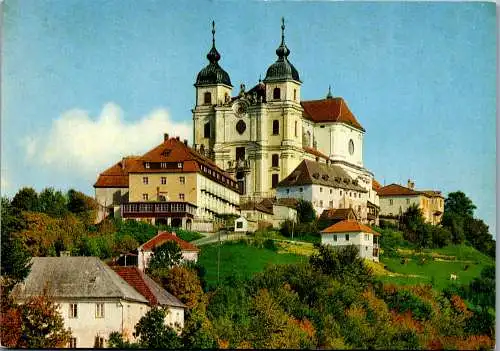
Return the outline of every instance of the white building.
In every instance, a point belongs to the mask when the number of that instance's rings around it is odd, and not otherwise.
[[[321,231],[321,244],[330,245],[336,247],[341,247],[351,245],[355,245],[359,250],[360,257],[378,262],[379,260],[379,248],[378,237],[380,234],[374,231],[369,227],[360,223],[355,220],[344,220],[333,225]]]
[[[194,245],[179,238],[175,233],[163,232],[159,232],[157,235],[142,245],[137,249],[138,253],[138,266],[141,271],[143,271],[148,267],[155,248],[160,246],[169,241],[173,241],[177,243],[181,249],[182,255],[182,259],[186,261],[193,261],[196,263],[198,259],[199,248]]]
[[[368,192],[364,187],[360,186],[358,181],[350,177],[348,173],[340,166],[312,161],[304,160],[283,180],[278,184],[276,195],[278,199],[283,198],[293,198],[306,200],[311,202],[318,217],[325,209],[338,208],[352,208],[361,221],[366,222],[368,214],[367,202],[368,200]]]
[[[95,257],[33,257],[30,273],[23,283],[18,284],[14,289],[12,294],[16,302],[22,302],[31,297],[43,295],[45,291],[58,305],[63,318],[65,327],[70,329],[72,333],[72,338],[69,346],[82,348],[105,347],[110,333],[116,331],[120,332],[126,339],[133,340],[133,332],[138,321],[150,308],[148,300],[126,282],[108,266]]]
[[[363,166],[363,140],[365,131],[349,108],[344,98],[332,96],[331,90],[324,99],[305,101],[301,99],[302,82],[298,71],[289,60],[290,51],[285,42],[283,21],[280,46],[276,50],[277,60],[268,67],[265,78],[248,91],[242,83],[239,92],[233,93],[229,74],[219,64],[221,57],[215,46],[215,35],[213,38],[212,47],[207,56],[209,63],[199,72],[195,83],[196,97],[193,113],[194,139],[195,149],[213,159],[217,165],[236,178],[244,197],[257,198],[273,198],[276,194],[276,186],[294,170],[302,160],[314,160],[325,159],[343,169],[365,190],[365,208],[367,200],[378,207],[378,198],[372,190],[373,174]],[[327,208],[329,199],[326,204],[317,207]]]

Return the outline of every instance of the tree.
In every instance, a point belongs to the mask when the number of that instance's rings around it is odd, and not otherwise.
[[[466,240],[473,246],[480,251],[489,254],[494,253],[495,249],[495,242],[492,238],[492,236],[489,232],[489,227],[481,220],[470,217],[466,217],[464,221],[464,231]]]
[[[174,266],[180,264],[182,257],[182,252],[180,247],[177,242],[171,240],[166,242],[160,246],[154,248],[152,257],[149,263],[149,269],[152,271],[158,269],[169,269]]]
[[[472,201],[461,191],[457,191],[448,194],[448,196],[445,200],[444,213],[453,213],[458,215],[462,217],[472,217],[476,208]]]
[[[310,201],[303,200],[301,199],[297,205],[297,209],[298,221],[302,223],[305,222],[311,222],[315,220],[316,218],[316,213]]]
[[[424,230],[422,228],[425,222],[422,213],[420,209],[416,204],[412,204],[403,214],[400,221],[403,228],[405,239],[413,243],[423,243]]]
[[[20,211],[12,206],[8,199],[2,197],[1,202],[1,230],[1,265],[2,287],[3,289],[2,294],[7,295],[16,283],[24,280],[29,273],[31,265],[30,263],[31,257],[27,250],[23,246],[16,233],[24,228],[26,224]]]
[[[39,211],[39,198],[37,192],[33,188],[29,187],[24,187],[17,192],[12,201],[12,206],[17,209],[21,211]]]
[[[71,337],[71,331],[64,329],[64,322],[56,304],[46,295],[32,297],[18,307],[21,319],[21,335],[15,347],[30,348],[57,348],[66,347]]]
[[[160,308],[156,307],[148,311],[139,321],[135,327],[135,335],[139,340],[140,348],[161,349],[180,349],[182,345],[181,341],[175,330],[171,327],[165,324],[166,311]]]
[[[213,349],[217,347],[217,344],[213,334],[212,325],[210,321],[202,310],[197,308],[190,312],[186,321],[185,322],[181,337],[185,348],[192,349]]]
[[[40,193],[39,198],[39,210],[53,217],[63,217],[67,212],[66,203],[66,199],[62,193],[62,192],[54,190],[54,188],[50,187],[45,189]]]
[[[135,343],[132,343],[123,339],[123,335],[120,332],[116,331],[111,333],[110,334],[108,338],[107,347],[110,348],[126,349],[135,348],[139,348],[139,344]]]
[[[182,301],[190,309],[195,308],[199,303],[203,301],[204,296],[199,279],[196,272],[185,267],[181,266],[175,266],[166,272],[164,271],[160,271],[160,276],[157,277],[164,289],[165,289]]]
[[[70,189],[67,194],[68,200],[67,207],[69,211],[77,215],[82,221],[85,225],[89,226],[94,224],[97,215],[98,205],[96,201],[92,198],[80,192],[73,189]]]

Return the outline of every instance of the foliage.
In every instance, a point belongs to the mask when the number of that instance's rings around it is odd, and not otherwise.
[[[135,335],[139,340],[140,348],[163,349],[179,349],[182,345],[180,338],[172,327],[165,325],[165,321],[166,311],[160,308],[152,308],[141,318],[135,327]]]
[[[111,333],[110,334],[108,338],[107,345],[108,348],[129,349],[132,348],[139,348],[139,344],[135,343],[132,343],[128,341],[124,340],[122,334],[116,331]]]
[[[61,217],[65,216],[67,212],[66,203],[66,199],[61,191],[56,191],[54,188],[50,187],[43,190],[39,195],[39,211],[47,214],[52,217]]]
[[[12,200],[12,206],[20,211],[39,211],[40,207],[39,202],[39,198],[37,192],[33,188],[29,187],[24,187],[18,191]]]
[[[195,271],[183,266],[175,266],[168,270],[155,270],[156,277],[164,288],[184,303],[190,309],[195,308],[199,303],[203,301],[204,296],[200,281]]]
[[[285,220],[282,224],[280,228],[280,232],[284,237],[298,239],[306,241],[320,242],[321,239],[317,224],[317,221],[306,222],[302,222],[296,223],[290,220]]]
[[[64,328],[64,322],[56,304],[47,296],[36,296],[29,299],[21,305],[17,306],[19,313],[21,324],[21,330],[20,337],[14,347],[31,348],[50,348],[65,347],[68,343],[72,333]]]
[[[445,200],[445,205],[444,207],[445,213],[453,213],[461,217],[472,217],[476,208],[472,201],[462,191],[450,192]]]
[[[87,226],[93,225],[95,221],[97,215],[98,205],[95,199],[73,189],[70,189],[67,194],[68,200],[67,207],[69,211],[73,213]]]
[[[163,244],[153,249],[153,253],[151,259],[149,263],[149,270],[164,269],[169,269],[176,265],[180,263],[182,259],[182,254],[181,249],[177,242],[173,241],[168,241]]]
[[[314,221],[316,218],[316,213],[313,206],[311,202],[306,200],[300,199],[297,205],[297,214],[299,223],[306,223]]]
[[[202,309],[196,308],[190,312],[186,321],[185,322],[181,337],[185,348],[192,349],[211,349],[216,348],[217,344],[212,328],[212,324],[205,314]]]

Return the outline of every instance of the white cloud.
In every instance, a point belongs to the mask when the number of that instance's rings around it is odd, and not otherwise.
[[[113,103],[106,103],[97,119],[93,119],[86,111],[75,109],[64,112],[58,119],[54,120],[48,133],[36,136],[28,136],[24,142],[27,159],[35,161],[55,171],[67,173],[77,173],[81,176],[88,177],[96,177],[101,172],[115,163],[124,156],[131,155],[140,155],[159,144],[163,139],[163,133],[168,133],[172,136],[178,136],[182,139],[190,139],[191,133],[191,123],[180,123],[171,121],[168,112],[164,109],[158,109],[135,121],[123,121],[121,108]]]

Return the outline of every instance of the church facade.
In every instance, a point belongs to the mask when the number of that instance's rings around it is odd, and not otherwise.
[[[282,24],[281,42],[276,51],[277,60],[268,67],[265,79],[247,91],[242,84],[237,95],[233,97],[233,87],[229,75],[219,64],[221,56],[215,47],[215,27],[212,31],[213,38],[212,47],[207,56],[209,63],[198,74],[194,85],[196,90],[196,102],[193,110],[194,146],[197,151],[213,159],[217,166],[229,173],[237,180],[243,199],[276,198],[278,184],[291,174],[304,159],[341,167],[351,177],[353,182],[367,191],[367,203],[378,207],[378,197],[372,186],[373,174],[363,166],[363,138],[365,131],[349,108],[342,97],[333,97],[330,91],[324,99],[305,101],[301,99],[302,82],[298,71],[289,60],[290,51],[285,43],[284,20]]]

